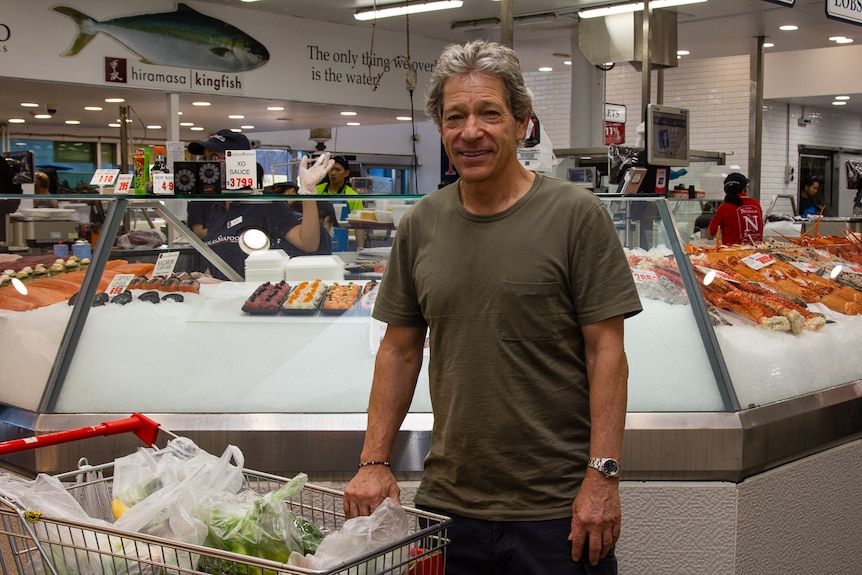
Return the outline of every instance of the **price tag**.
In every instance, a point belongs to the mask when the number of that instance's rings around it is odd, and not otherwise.
[[[754,270],[759,270],[771,265],[777,261],[774,257],[768,254],[757,252],[746,257],[741,260],[743,262],[749,267]]]
[[[630,268],[631,272],[636,283],[658,282],[658,275],[654,272],[649,270],[645,270],[633,268]]]
[[[117,274],[112,279],[106,291],[109,297],[115,296],[123,292],[134,278],[134,274]]]
[[[153,193],[157,195],[174,195],[174,178],[172,173],[153,172],[151,176],[153,187]]]
[[[817,273],[820,267],[809,262],[801,261],[791,261],[791,265],[804,272],[811,273]]]
[[[862,274],[862,268],[859,264],[851,263],[842,264],[843,268],[842,268],[845,272],[853,274]]]
[[[226,152],[225,162],[226,174],[225,182],[227,190],[235,190],[243,188],[258,189],[256,154],[256,150],[230,150]]]
[[[169,276],[172,274],[181,252],[166,252],[159,255],[152,273],[152,277],[159,276]]]
[[[89,185],[101,187],[113,187],[119,173],[119,169],[99,169],[95,171]]]
[[[116,194],[129,194],[131,190],[131,186],[133,175],[131,174],[120,174],[117,178],[115,183],[114,192]]]

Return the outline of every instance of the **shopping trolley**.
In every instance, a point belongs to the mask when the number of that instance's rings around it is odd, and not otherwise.
[[[354,558],[328,570],[312,570],[204,546],[187,544],[163,538],[44,515],[37,509],[25,509],[0,493],[0,548],[0,565],[3,575],[176,575],[273,575],[290,574],[349,575],[443,575],[450,518],[406,507],[410,525],[408,536],[387,546]],[[82,457],[78,469],[55,476],[91,518],[112,522],[112,463],[90,467]],[[159,453],[156,440],[160,432],[171,438],[176,436],[141,414],[133,414],[130,418],[108,422],[97,426],[0,443],[0,454],[99,435],[132,432]],[[301,491],[285,501],[289,510],[327,532],[339,530],[345,521],[342,504],[343,494],[337,490],[306,484]],[[244,487],[262,495],[278,489],[290,479],[262,472],[243,470]]]

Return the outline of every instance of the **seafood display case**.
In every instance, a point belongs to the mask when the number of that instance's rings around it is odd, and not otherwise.
[[[157,197],[95,196],[86,199],[107,204],[107,217],[89,265],[77,262],[54,273],[23,278],[29,296],[15,294],[11,285],[0,286],[0,365],[23,367],[0,370],[0,438],[7,439],[88,425],[131,412],[146,412],[207,449],[231,443],[241,446],[250,466],[282,475],[302,471],[318,478],[350,476],[361,447],[375,354],[386,326],[369,317],[378,274],[361,274],[362,279],[324,280],[320,294],[339,283],[338,297],[350,300],[327,309],[321,302],[302,309],[284,307],[294,279],[268,289],[262,281],[197,282],[183,291],[169,278],[147,278],[154,265],[110,255],[126,212],[146,205],[178,230],[176,249],[192,247],[208,259],[214,255]],[[668,201],[657,197],[602,196],[625,248],[645,311],[626,321],[625,342],[630,371],[624,459],[627,479],[704,479],[736,481],[859,436],[862,413],[862,363],[855,357],[862,339],[862,320],[857,314],[862,288],[854,283],[857,237],[849,236],[839,245],[802,245],[774,242],[743,251],[697,248],[680,240]],[[398,440],[392,466],[407,478],[420,473],[432,426],[426,355],[415,396]],[[75,455],[59,446],[8,458],[9,462],[25,469],[54,472],[74,466]],[[103,292],[118,274],[136,275],[142,291],[115,303]],[[122,438],[98,438],[106,462],[129,451]],[[244,195],[235,198],[251,202],[284,201],[280,196]],[[212,201],[209,197],[176,197],[170,202]],[[763,271],[766,258],[774,260],[771,277]],[[278,293],[279,305],[260,303]],[[417,197],[390,196],[398,201]]]

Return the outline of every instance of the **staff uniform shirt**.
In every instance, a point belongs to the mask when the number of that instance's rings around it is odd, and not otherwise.
[[[434,417],[431,445],[421,485],[415,497],[416,503],[470,517],[500,521],[557,519],[571,516],[571,505],[586,470],[590,436],[589,397],[581,326],[615,317],[633,315],[642,309],[633,278],[608,210],[594,194],[571,183],[537,174],[531,190],[515,204],[499,214],[484,216],[471,214],[461,204],[458,182],[426,195],[401,220],[373,312],[374,318],[392,325],[430,328],[430,361],[428,369]]]
[[[316,190],[318,195],[344,194],[349,195],[358,195],[358,192],[350,186],[345,183],[340,191],[331,191],[329,188],[329,182],[316,185]],[[358,200],[347,200],[348,209],[351,211],[360,211],[364,208],[362,201]]]
[[[721,242],[725,245],[758,243],[762,241],[764,224],[761,206],[758,201],[742,193],[739,197],[744,203],[740,206],[727,202],[720,204],[709,225],[709,234],[716,237],[719,226],[721,229]]]
[[[271,248],[284,249],[290,254],[290,250],[299,251],[284,239],[284,235],[291,229],[300,223],[295,214],[283,200],[270,203],[251,202],[247,203],[234,201],[227,205],[223,202],[213,202],[209,212],[205,243],[238,273],[244,277],[244,263],[247,256],[239,247],[239,237],[246,229],[257,228],[269,233]],[[219,279],[229,279],[211,264],[210,269],[212,276]]]

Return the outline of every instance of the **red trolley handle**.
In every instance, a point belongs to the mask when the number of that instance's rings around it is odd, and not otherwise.
[[[159,432],[159,424],[139,413],[134,413],[128,418],[104,422],[93,426],[77,429],[44,434],[27,438],[13,440],[0,443],[0,455],[4,455],[35,448],[69,442],[90,437],[112,435],[121,433],[132,432],[148,446],[152,446],[155,442]]]

